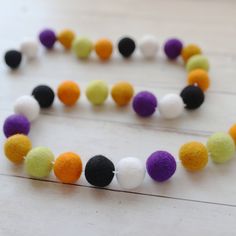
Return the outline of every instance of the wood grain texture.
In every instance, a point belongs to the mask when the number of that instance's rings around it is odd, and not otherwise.
[[[235,122],[236,112],[234,102],[236,98],[236,56],[235,43],[236,33],[235,0],[224,1],[166,0],[122,0],[118,1],[100,0],[46,0],[17,0],[1,1],[0,18],[0,26],[2,30],[0,53],[11,47],[18,47],[22,39],[27,36],[36,37],[41,28],[50,27],[59,30],[68,27],[74,29],[78,34],[88,36],[93,40],[106,36],[116,42],[123,35],[130,35],[137,39],[147,33],[157,35],[161,46],[167,37],[178,36],[187,43],[198,43],[203,49],[210,61],[212,83],[204,104],[198,111],[184,113],[182,117],[173,121],[165,121],[157,114],[149,119],[138,119],[130,108],[116,108],[110,98],[103,107],[91,107],[83,94],[79,103],[73,109],[63,107],[57,99],[53,108],[42,111],[38,120],[33,122],[30,136],[35,146],[42,145],[50,147],[56,155],[69,150],[79,153],[85,163],[92,155],[100,153],[106,155],[116,163],[124,156],[137,156],[144,162],[151,153],[159,149],[169,150],[177,159],[179,147],[185,142],[195,140],[206,142],[208,136],[214,131],[227,131],[231,124]],[[109,187],[103,190],[90,187],[83,176],[75,185],[59,184],[52,174],[47,180],[33,180],[26,175],[22,166],[14,166],[6,160],[1,149],[0,180],[1,187],[0,196],[0,235],[73,235],[77,234],[94,235],[183,235],[234,235],[236,231],[235,220],[236,214],[235,157],[229,164],[217,165],[210,163],[204,172],[193,174],[186,172],[180,165],[173,179],[163,184],[154,183],[147,175],[142,186],[130,192],[120,189],[115,179]],[[159,55],[154,61],[145,61],[137,52],[131,61],[123,61],[116,52],[112,60],[107,63],[102,63],[93,55],[89,61],[78,61],[69,53],[65,53],[58,45],[53,52],[40,51],[39,59],[30,63],[25,62],[17,72],[10,72],[2,62],[0,66],[0,78],[2,89],[0,95],[0,119],[1,125],[6,116],[12,113],[12,107],[16,98],[22,95],[30,94],[35,85],[46,83],[56,89],[60,82],[67,79],[77,80],[83,92],[88,82],[94,79],[105,79],[110,86],[120,80],[127,80],[134,84],[136,91],[149,90],[155,93],[159,98],[170,92],[178,93],[186,84],[186,75],[181,61],[170,63],[166,60],[160,47]],[[1,144],[6,139],[1,135]]]

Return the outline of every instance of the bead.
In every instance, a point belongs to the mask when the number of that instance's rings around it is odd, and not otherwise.
[[[196,45],[194,44],[190,44],[186,46],[182,49],[182,50],[181,54],[182,58],[185,63],[189,60],[188,59],[195,55],[202,54],[202,53],[201,49]]]
[[[22,56],[21,52],[20,52],[16,50],[10,50],[6,52],[4,57],[6,65],[12,69],[17,69],[19,67],[22,60]]]
[[[142,183],[144,179],[145,175],[145,168],[141,161],[138,159],[134,157],[127,157],[122,159],[117,163],[116,170],[116,177],[119,184],[122,188],[127,189],[133,189],[139,187]]]
[[[176,170],[176,162],[174,157],[169,153],[165,151],[157,151],[153,153],[152,153],[148,159],[147,160],[146,165],[147,171],[149,175],[152,179],[156,181],[161,182],[168,180],[174,174]]]
[[[148,117],[152,115],[155,111],[157,106],[157,100],[155,96],[155,95],[150,92],[146,91],[141,91],[143,92],[140,92],[134,97],[132,106],[133,106],[134,111],[140,116],[143,117]]]
[[[80,156],[72,152],[67,152],[60,155],[59,156],[56,160],[54,164],[54,173],[55,175],[61,182],[66,183],[74,183],[80,178],[82,171],[82,162]]]
[[[86,95],[88,100],[94,105],[100,105],[104,103],[108,96],[109,92],[108,86],[106,82],[101,80],[94,80],[89,83],[86,89]]]
[[[64,48],[68,50],[69,49],[72,47],[72,43],[75,38],[75,33],[72,31],[68,29],[64,29],[66,30],[61,31],[57,36],[58,41]]]
[[[65,81],[61,83],[58,88],[57,93],[59,99],[64,105],[68,106],[72,106],[76,103],[80,96],[80,89],[77,83],[73,81]]]
[[[49,149],[45,147],[37,147],[32,149],[28,152],[28,153],[25,159],[25,168],[27,173],[31,176],[37,178],[42,178],[47,177],[50,173],[52,169],[53,166],[54,156],[50,149]]]
[[[37,100],[41,108],[46,108],[50,107],[53,103],[54,99],[55,96],[53,91],[49,86],[45,85],[40,85],[36,87],[35,87],[32,92],[32,96]]]
[[[164,45],[164,51],[168,59],[173,60],[177,59],[177,58],[181,53],[183,47],[183,43],[178,39],[174,38],[167,40]]]
[[[203,91],[205,91],[209,88],[210,84],[210,80],[208,74],[205,70],[201,69],[194,69],[196,70],[192,70],[188,75],[188,84],[191,85],[197,85]]]
[[[14,110],[16,114],[21,114],[25,116],[29,121],[33,121],[34,120],[39,116],[40,108],[39,104],[35,98],[31,96],[25,95],[20,97],[15,101],[14,106]]]
[[[103,38],[99,40],[95,43],[95,51],[98,57],[102,60],[108,60],[111,56],[113,51],[113,47],[112,43],[109,39]]]
[[[44,29],[44,30],[40,32],[39,37],[39,39],[41,43],[44,47],[48,49],[52,49],[57,39],[56,35],[54,31],[50,29]]]
[[[79,37],[75,39],[72,44],[72,50],[77,57],[81,59],[85,59],[89,57],[93,49],[93,43],[87,38],[83,37]]]
[[[157,38],[155,36],[149,35],[145,35],[147,36],[142,37],[139,43],[139,48],[143,56],[148,59],[151,59],[155,57],[157,53],[159,47],[158,45]]]
[[[182,145],[179,151],[179,157],[184,168],[188,170],[189,171],[199,171],[201,170],[207,165],[208,161],[208,152],[206,147],[202,143],[196,142],[189,142],[183,145]]]
[[[199,87],[191,85],[185,87],[182,91],[180,95],[182,98],[186,109],[196,109],[200,107],[203,104],[204,100],[205,97],[203,92]]]
[[[132,98],[134,93],[134,91],[133,87],[130,83],[126,82],[119,82],[114,85],[113,86],[111,91],[111,95],[113,99],[118,106],[124,106],[128,104]]]
[[[25,39],[21,44],[20,49],[21,47],[21,53],[22,51],[23,55],[25,55],[27,59],[32,60],[30,59],[35,59],[37,57],[38,51],[38,42],[36,40],[30,39]]]
[[[9,137],[16,134],[23,134],[28,135],[28,134],[30,130],[30,123],[28,119],[24,116],[19,114],[15,114],[10,116],[5,120],[3,127],[3,130],[6,137]]]
[[[198,69],[202,69],[206,71],[208,71],[210,66],[209,65],[208,59],[205,56],[201,55],[194,55],[196,56],[192,56],[187,62],[186,65],[186,69],[189,73],[190,72],[193,70]]]
[[[212,160],[217,163],[223,163],[231,159],[233,156],[235,152],[235,145],[234,141],[230,135],[226,133],[220,132],[216,132],[218,133],[215,133],[211,136],[210,137],[207,142],[207,148],[210,154]]]
[[[115,168],[113,163],[107,158],[105,156],[99,155],[95,155],[97,156],[92,157],[87,163],[85,167],[85,176],[87,181],[92,185],[99,187],[104,187],[110,184],[114,176],[114,172]]]
[[[26,136],[21,134],[17,134],[12,136],[7,139],[4,145],[4,152],[6,156],[11,162],[15,163],[19,163],[23,161],[25,157],[32,147],[32,145],[30,139]]]
[[[160,100],[158,108],[161,115],[162,116],[167,119],[173,119],[179,117],[183,113],[184,105],[182,98],[179,95],[175,94],[167,94]]]
[[[135,50],[136,47],[135,42],[134,40],[128,37],[125,37],[121,39],[118,43],[118,49],[121,55],[126,58],[131,57],[131,56]]]
[[[229,133],[233,139],[235,143],[236,146],[236,124],[235,124],[232,126],[231,127],[229,131]]]

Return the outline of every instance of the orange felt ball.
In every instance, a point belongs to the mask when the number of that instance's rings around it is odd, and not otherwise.
[[[73,81],[63,81],[59,86],[57,92],[58,97],[62,103],[68,106],[71,106],[75,104],[76,103],[80,96],[80,89],[78,85],[78,84]]]
[[[111,41],[107,39],[104,38],[99,40],[95,43],[95,51],[98,57],[102,60],[107,60],[109,59],[111,55],[113,50],[113,46]]]
[[[233,139],[235,143],[236,146],[236,124],[235,124],[230,128],[229,133],[230,135]]]
[[[188,74],[188,84],[191,85],[197,84],[199,88],[200,88],[204,91],[205,91],[209,88],[210,84],[210,80],[208,74],[205,70],[201,69],[196,69],[192,71]]]
[[[116,103],[117,105],[122,106],[127,105],[130,101],[133,96],[134,92],[133,86],[130,83],[126,82],[118,82],[112,87],[111,94],[113,99]]]
[[[184,62],[186,63],[190,57],[194,56],[195,55],[201,54],[202,53],[201,49],[196,45],[194,44],[190,44],[188,45],[182,49],[181,55]]]
[[[62,154],[56,159],[56,160],[54,164],[54,172],[56,176],[61,182],[66,183],[74,183],[78,180],[81,175],[82,171],[82,162],[80,156],[72,152],[67,152]]]
[[[72,45],[72,43],[75,37],[75,33],[72,31],[68,29],[64,29],[66,30],[61,31],[58,35],[57,37],[58,41],[62,44],[65,49],[70,49]]]

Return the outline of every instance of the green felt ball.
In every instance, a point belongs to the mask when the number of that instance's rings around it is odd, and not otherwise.
[[[101,80],[95,80],[90,82],[86,89],[86,95],[88,99],[92,104],[96,105],[100,105],[104,103],[108,96],[109,91],[107,83]]]
[[[38,147],[31,149],[30,153],[29,151],[25,159],[25,164],[26,172],[30,175],[34,177],[39,178],[47,177],[50,173],[51,169],[52,169],[53,165],[54,156],[50,149],[49,149],[45,147]]]
[[[231,159],[235,152],[235,145],[233,140],[229,134],[221,132],[216,132],[218,133],[215,133],[208,139],[207,144],[207,148],[213,161],[217,163],[223,163]]]
[[[93,44],[88,38],[82,37],[78,37],[73,41],[72,46],[72,50],[77,57],[83,59],[84,59],[88,58],[93,49]]]
[[[187,61],[186,68],[187,71],[190,72],[196,69],[202,69],[206,71],[208,71],[210,66],[209,67],[209,62],[207,58],[205,56],[201,55],[195,55],[193,56]]]

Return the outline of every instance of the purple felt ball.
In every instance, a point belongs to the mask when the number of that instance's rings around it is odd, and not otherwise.
[[[167,57],[171,60],[175,60],[181,53],[183,47],[183,43],[178,39],[172,38],[174,39],[171,39],[167,40],[164,46],[164,51]]]
[[[5,120],[3,127],[3,130],[6,137],[9,137],[16,134],[23,134],[28,135],[28,134],[30,130],[30,123],[28,119],[24,116],[19,114],[15,114],[10,116]]]
[[[134,110],[139,116],[146,117],[150,116],[155,112],[157,105],[157,100],[155,96],[155,95],[150,92],[146,91],[141,91],[143,92],[140,92],[134,97],[132,105]]]
[[[175,173],[176,169],[176,162],[174,157],[169,153],[165,151],[156,151],[147,159],[146,164],[146,168],[149,175],[153,180],[160,182],[162,182],[167,180]]]
[[[46,47],[48,49],[52,49],[57,39],[56,35],[54,31],[50,29],[46,29],[42,31],[41,31],[39,35],[39,39],[42,45]]]

